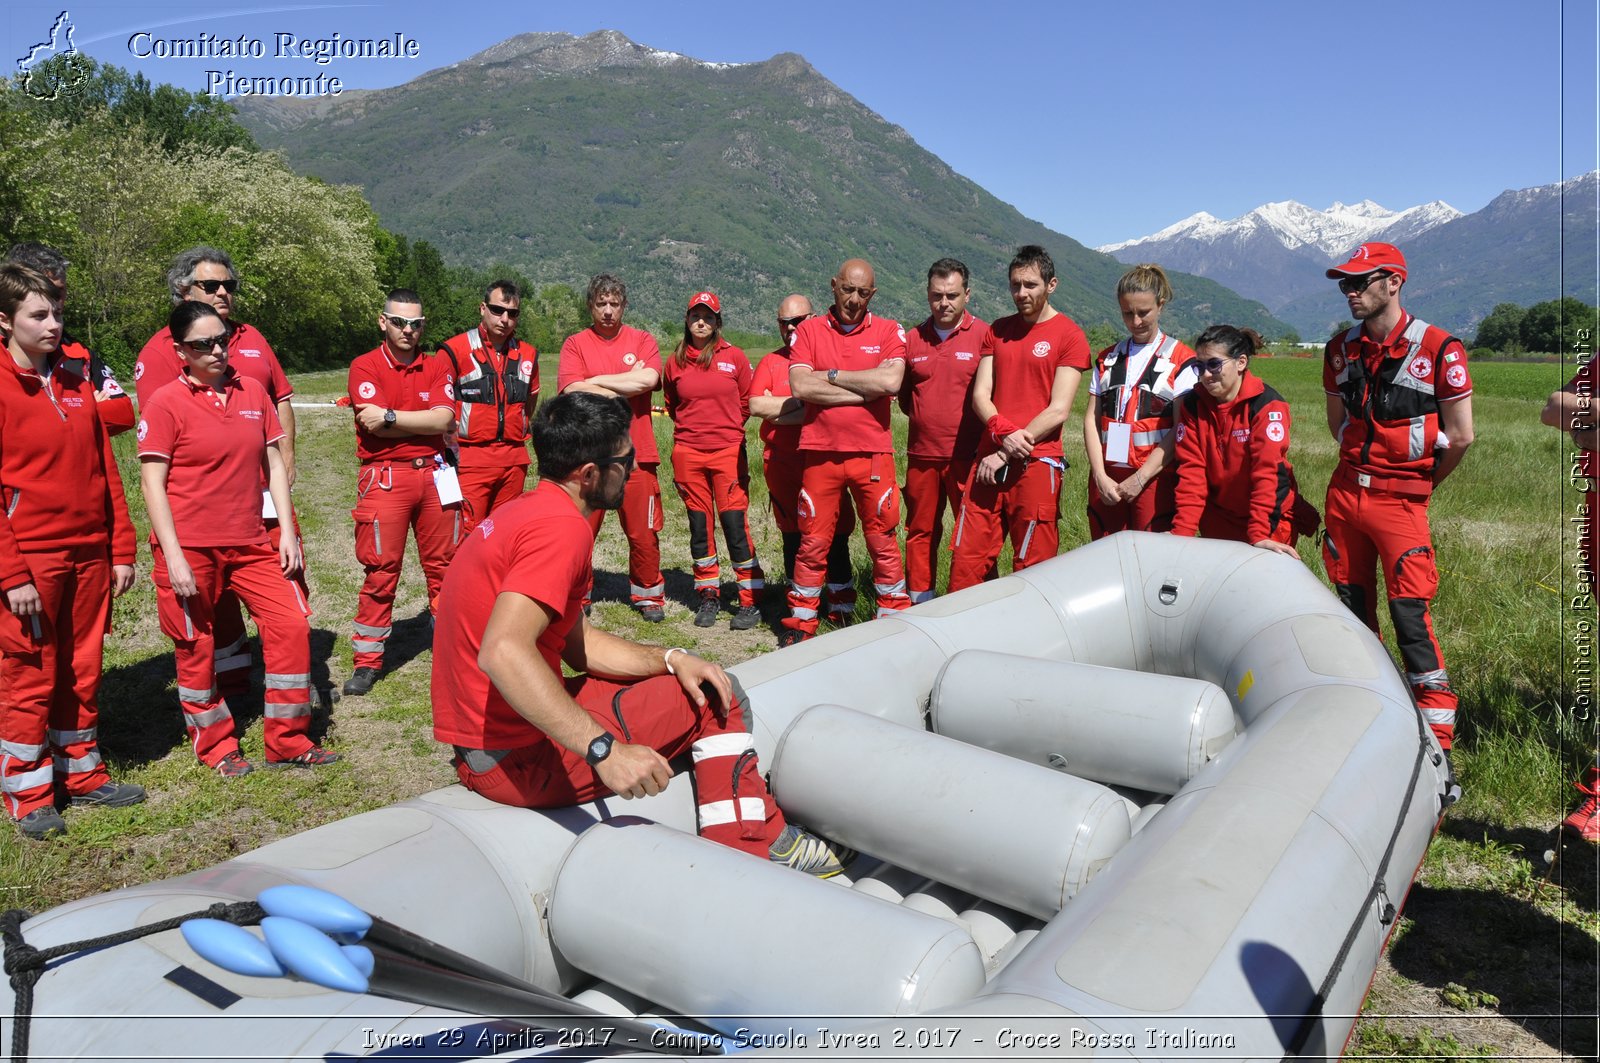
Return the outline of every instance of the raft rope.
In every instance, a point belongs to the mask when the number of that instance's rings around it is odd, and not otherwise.
[[[3,963],[14,994],[14,1024],[11,1054],[12,1063],[27,1063],[29,1052],[29,1034],[35,984],[46,967],[54,960],[77,953],[107,948],[180,927],[186,920],[208,918],[246,926],[259,924],[266,913],[255,901],[239,902],[220,902],[205,909],[125,931],[43,949],[36,948],[25,941],[20,925],[32,916],[26,910],[12,909],[0,913],[0,940],[4,943]]]
[[[1302,1016],[1294,1037],[1287,1047],[1284,1060],[1301,1056],[1322,1015],[1336,983],[1365,923],[1369,909],[1381,898],[1383,905],[1379,919],[1382,925],[1390,926],[1399,912],[1388,892],[1386,877],[1410,806],[1419,784],[1423,765],[1429,751],[1429,734],[1420,711],[1414,711],[1418,732],[1418,747],[1411,774],[1388,844],[1379,863],[1373,883],[1349,928],[1334,962],[1319,989],[1308,1012]],[[1449,776],[1443,796],[1445,806],[1453,802],[1451,795],[1455,788],[1454,772],[1445,756]]]

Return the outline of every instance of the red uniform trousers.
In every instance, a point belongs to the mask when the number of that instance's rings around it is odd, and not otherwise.
[[[102,671],[103,640],[109,626],[111,564],[105,547],[82,547],[24,553],[42,604],[42,613],[20,618],[7,610],[0,617],[0,789],[8,814],[17,819],[54,804],[54,785],[59,778],[70,795],[85,794],[110,781],[97,747],[97,697]]]
[[[804,465],[799,452],[774,452],[770,447],[763,451],[763,470],[773,517],[782,537],[786,580],[792,585],[801,538],[798,511]],[[825,579],[826,598],[830,617],[843,624],[853,615],[856,601],[853,564],[850,555],[850,537],[855,527],[855,513],[849,506],[840,509],[839,522],[827,556]]]
[[[721,593],[714,518],[721,523],[738,585],[739,604],[743,607],[755,606],[758,594],[764,587],[764,577],[756,557],[748,523],[748,466],[743,444],[708,453],[675,444],[672,454],[674,485],[688,512],[695,589],[698,594],[716,596]]]
[[[797,506],[801,541],[788,597],[791,614],[784,626],[810,635],[816,633],[828,555],[840,518],[841,503],[847,493],[854,504],[871,559],[878,617],[910,607],[896,534],[899,517],[899,496],[893,453],[863,454],[805,451],[802,486]]]
[[[708,839],[764,858],[786,825],[761,776],[751,734],[745,729],[742,706],[735,702],[724,722],[718,719],[710,699],[705,708],[696,707],[673,675],[629,683],[577,675],[565,681],[568,692],[587,713],[622,742],[649,746],[670,760],[690,751],[693,756],[699,833]],[[499,762],[485,772],[474,771],[460,748],[454,764],[463,786],[501,804],[533,808],[563,807],[591,801],[610,793],[583,757],[548,741],[508,751],[489,751]]]
[[[469,467],[464,464],[457,469],[466,520],[463,534],[500,506],[518,497],[525,492],[528,464],[505,467],[499,466],[481,466]]]
[[[1176,473],[1169,464],[1131,501],[1112,506],[1103,502],[1091,476],[1088,487],[1087,511],[1091,541],[1126,530],[1157,532],[1170,532],[1176,513]],[[1109,477],[1120,484],[1139,470],[1107,464],[1106,470]]]
[[[414,533],[426,583],[429,611],[434,608],[446,570],[463,533],[462,505],[440,506],[433,478],[435,463],[430,459],[418,459],[422,464],[413,461],[373,462],[362,465],[358,482],[358,501],[354,510],[356,559],[364,566],[366,575],[359,597],[353,628],[354,668],[381,669],[386,641],[392,632],[392,609],[401,574],[408,527]]]
[[[935,595],[939,545],[943,537],[943,520],[947,501],[953,514],[960,514],[966,480],[971,475],[971,460],[956,461],[908,456],[904,491],[906,511],[905,568],[909,597],[913,604],[931,600]]]
[[[1439,584],[1428,519],[1427,485],[1421,483],[1406,494],[1358,485],[1354,473],[1343,463],[1335,471],[1326,499],[1323,556],[1327,574],[1341,600],[1375,633],[1379,630],[1376,609],[1376,567],[1381,565],[1391,615],[1407,679],[1420,712],[1443,748],[1451,749],[1457,704],[1428,610]]]
[[[213,620],[218,688],[224,697],[244,695],[248,691],[253,658],[248,646],[248,636],[239,599],[231,588],[223,588],[213,609]],[[271,548],[276,553],[281,543],[281,523],[274,518],[264,521],[267,529]],[[309,589],[304,568],[294,578],[304,599],[309,603]],[[294,520],[295,536],[301,535],[297,515]]]
[[[182,599],[172,591],[163,550],[153,543],[154,566],[152,579],[157,589],[159,626],[174,641],[179,700],[187,729],[199,761],[213,767],[227,754],[239,750],[232,713],[217,687],[214,648],[213,607],[222,588],[232,589],[245,604],[258,627],[265,665],[264,741],[269,761],[289,760],[311,749],[309,612],[297,582],[283,575],[277,551],[265,544],[182,548],[196,583],[196,594]]]
[[[1008,535],[1013,548],[1013,571],[1019,571],[1055,556],[1059,547],[1059,505],[1062,477],[1059,459],[1030,459],[1020,468],[1013,462],[1004,484],[982,484],[977,481],[976,466],[968,481],[952,540],[952,558],[948,591],[954,592],[994,577],[1001,548]]]
[[[639,463],[628,477],[619,516],[629,547],[630,601],[635,608],[660,607],[664,605],[665,584],[660,567],[659,533],[664,526],[657,472],[659,462]],[[589,521],[594,534],[598,536],[606,511],[596,510],[590,514]]]

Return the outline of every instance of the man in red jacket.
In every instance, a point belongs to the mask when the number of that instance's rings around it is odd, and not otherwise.
[[[93,383],[101,421],[112,436],[130,430],[136,422],[132,398],[123,390],[110,367],[83,345],[63,333],[61,341],[61,364]],[[64,307],[67,295],[67,271],[69,263],[58,250],[43,244],[29,242],[13,245],[8,252],[8,260],[31,268],[46,276],[57,286],[58,300]]]
[[[557,392],[582,391],[626,400],[632,412],[631,435],[636,451],[636,466],[618,514],[629,545],[630,600],[645,621],[663,621],[665,584],[660,568],[659,534],[664,525],[658,479],[659,455],[652,422],[651,395],[660,387],[662,366],[658,344],[648,332],[622,324],[627,304],[626,285],[613,275],[599,274],[592,278],[586,295],[592,326],[565,339],[558,364]],[[597,508],[588,517],[597,536],[605,514]]]
[[[177,255],[167,273],[172,306],[191,300],[211,304],[228,329],[228,363],[233,372],[261,383],[274,403],[284,435],[279,445],[291,487],[295,479],[295,420],[292,402],[293,390],[272,347],[258,329],[234,317],[235,295],[240,282],[229,255],[215,247],[197,246]],[[218,688],[226,696],[241,696],[247,688],[253,661],[237,596],[230,590],[224,590],[215,605],[213,617]],[[166,325],[144,345],[135,362],[134,378],[138,402],[143,408],[156,391],[181,376],[184,368]],[[273,548],[277,549],[281,532],[280,519],[270,518],[266,523]],[[309,601],[309,591],[303,571],[297,579]]]
[[[450,363],[459,412],[455,430],[459,451],[459,472],[465,512],[471,522],[483,519],[500,506],[523,493],[529,462],[527,424],[538,398],[540,381],[536,347],[515,338],[520,310],[520,287],[512,280],[496,280],[486,289],[477,326],[442,343],[437,352]]]
[[[972,468],[982,427],[971,407],[972,383],[989,326],[966,311],[971,294],[969,268],[954,258],[941,258],[930,267],[926,286],[931,316],[907,334],[907,382],[898,395],[899,404],[909,419],[905,497],[907,511],[905,549],[908,592],[913,605],[933,598],[946,503],[954,514],[960,514],[964,486]]]
[[[1458,339],[1404,311],[1399,298],[1408,273],[1404,255],[1393,245],[1372,241],[1357,248],[1349,261],[1326,270],[1329,279],[1337,279],[1356,325],[1327,342],[1323,375],[1328,426],[1340,453],[1327,496],[1323,553],[1327,574],[1341,600],[1375,632],[1379,630],[1376,609],[1376,571],[1381,569],[1400,653],[1417,706],[1447,756],[1451,747],[1457,704],[1431,620],[1430,605],[1439,581],[1427,515],[1432,492],[1459,464],[1473,441],[1472,388],[1464,347]]]
[[[355,555],[366,571],[353,626],[354,672],[343,688],[345,694],[366,695],[378,677],[392,626],[393,603],[401,574],[408,528],[414,533],[426,583],[429,612],[434,614],[444,575],[464,531],[459,480],[447,457],[445,434],[457,417],[448,359],[422,353],[423,316],[419,296],[408,288],[390,291],[378,320],[384,342],[351,362],[347,390],[353,402],[360,467],[357,504],[352,514],[355,524]]]
[[[785,646],[815,636],[828,554],[846,495],[853,501],[871,559],[879,616],[910,607],[895,530],[899,520],[899,495],[890,427],[890,403],[904,381],[905,338],[898,321],[874,317],[867,308],[876,291],[874,271],[864,259],[850,259],[843,264],[831,282],[835,302],[825,316],[800,323],[793,340],[789,383],[793,393],[807,408],[799,442],[804,461],[799,511],[801,541],[788,597],[791,612],[779,641]]]
[[[93,385],[60,363],[61,318],[53,280],[17,263],[0,267],[0,329],[8,338],[0,360],[0,585],[6,608],[0,611],[0,799],[25,836],[38,840],[66,832],[66,824],[54,807],[58,784],[74,805],[126,806],[145,800],[143,788],[110,781],[97,745],[97,699],[112,598],[126,592],[134,582],[134,534],[109,438],[98,416]]]

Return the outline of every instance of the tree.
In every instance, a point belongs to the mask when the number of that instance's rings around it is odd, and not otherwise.
[[[1580,338],[1578,334],[1580,330],[1588,330],[1588,349],[1592,350],[1596,317],[1594,308],[1571,296],[1536,304],[1528,309],[1520,323],[1519,334],[1523,347],[1530,352],[1557,353],[1574,349]]]
[[[1297,330],[1290,328],[1282,334],[1279,341],[1283,346],[1291,348],[1296,347],[1301,343],[1301,336]]]
[[[1089,327],[1086,334],[1091,350],[1097,352],[1115,344],[1121,339],[1121,333],[1114,327],[1101,321]]]
[[[1498,352],[1512,354],[1519,353],[1524,349],[1520,335],[1520,328],[1526,312],[1522,307],[1512,303],[1502,303],[1496,305],[1480,324],[1473,346],[1488,348]]]

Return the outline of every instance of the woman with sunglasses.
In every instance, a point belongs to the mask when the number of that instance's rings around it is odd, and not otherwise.
[[[261,485],[265,479],[274,512],[289,511],[289,487],[279,443],[284,434],[271,398],[259,384],[236,373],[229,364],[228,331],[214,307],[189,300],[175,308],[168,321],[174,349],[184,365],[183,374],[150,397],[137,430],[142,483],[151,527],[160,626],[174,642],[180,705],[198,759],[227,779],[247,775],[253,768],[240,751],[229,706],[217,690],[213,607],[221,590],[233,590],[256,619],[265,663],[264,744],[268,767],[318,767],[340,759],[311,741],[309,610],[295,578],[303,563],[298,536],[283,535],[275,551],[264,524]]]
[[[734,631],[754,628],[760,620],[756,599],[765,584],[748,528],[748,467],[744,445],[753,370],[743,350],[723,340],[719,298],[708,291],[695,294],[687,305],[684,336],[664,366],[663,389],[667,411],[675,426],[672,459],[674,485],[688,512],[695,587],[699,600],[694,624],[704,628],[715,624],[721,611],[719,566],[713,519],[720,520],[738,584],[738,609],[729,625]]]
[[[1170,284],[1160,265],[1141,264],[1126,272],[1117,285],[1117,297],[1129,337],[1099,353],[1090,381],[1090,396],[1084,420],[1084,440],[1090,468],[1087,507],[1092,540],[1124,530],[1165,531],[1171,527],[1174,483],[1170,467],[1173,403],[1194,385],[1193,350],[1160,329],[1160,313],[1173,294]]]
[[[1316,510],[1300,495],[1287,452],[1290,442],[1290,410],[1279,394],[1248,370],[1255,346],[1244,332],[1226,324],[1208,327],[1194,343],[1200,384],[1179,401],[1174,443],[1177,466],[1176,513],[1171,530],[1174,534],[1236,540],[1298,558],[1294,545],[1300,535],[1313,533],[1320,521]]]
[[[13,262],[0,267],[0,331],[6,338],[0,373],[0,592],[0,799],[24,836],[38,840],[67,832],[67,825],[55,808],[57,788],[64,789],[71,804],[121,807],[145,800],[142,787],[110,781],[96,739],[104,635],[109,628],[111,600],[133,586],[135,541],[114,456],[97,408],[94,385],[62,358],[60,292],[51,277]]]

